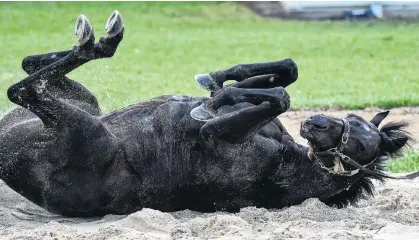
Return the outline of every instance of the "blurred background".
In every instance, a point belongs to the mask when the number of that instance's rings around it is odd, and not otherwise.
[[[411,1],[250,1],[241,3],[249,7],[256,13],[266,17],[276,17],[288,19],[315,20],[361,20],[384,19],[415,20],[419,15],[419,2]]]

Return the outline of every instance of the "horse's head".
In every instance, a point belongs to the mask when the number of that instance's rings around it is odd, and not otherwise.
[[[327,168],[335,167],[331,172],[344,171],[338,168],[343,166],[345,169],[352,170],[357,169],[356,163],[362,166],[365,166],[376,161],[378,157],[397,154],[402,147],[405,146],[410,138],[408,133],[402,129],[408,124],[403,122],[399,123],[389,123],[385,125],[379,130],[378,126],[387,115],[390,112],[386,111],[377,114],[371,121],[367,121],[357,115],[351,114],[344,119],[322,115],[316,115],[309,118],[302,122],[301,129],[301,136],[307,139],[313,149],[313,157],[320,161]],[[336,158],[343,158],[339,166]]]
[[[396,122],[387,123],[379,129],[378,127],[385,117],[388,115],[389,111],[385,111],[377,114],[370,122],[358,116],[350,113],[346,118],[339,118],[322,115],[316,115],[309,118],[302,122],[300,132],[301,136],[307,139],[312,149],[308,156],[319,165],[321,169],[340,179],[346,179],[353,183],[344,191],[331,198],[327,202],[339,206],[343,206],[356,201],[364,195],[363,190],[372,195],[373,187],[369,179],[370,178],[381,180],[385,178],[394,178],[384,173],[385,169],[383,162],[387,157],[397,155],[410,139],[410,135],[403,129],[408,124],[404,122],[394,123]]]

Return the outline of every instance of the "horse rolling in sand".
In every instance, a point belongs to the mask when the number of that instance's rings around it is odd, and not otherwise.
[[[166,211],[188,209],[203,212],[226,211],[235,212],[246,206],[277,208],[298,204],[309,198],[317,198],[331,206],[343,207],[373,193],[372,179],[383,180],[387,177],[383,163],[387,156],[394,156],[408,142],[409,136],[403,129],[405,123],[391,123],[377,128],[388,112],[379,113],[369,122],[356,115],[339,118],[316,114],[302,122],[301,135],[309,141],[310,147],[298,145],[288,133],[277,117],[289,109],[291,100],[284,88],[296,81],[298,74],[297,65],[290,59],[270,63],[240,64],[226,70],[197,75],[196,79],[201,86],[211,91],[211,97],[161,96],[102,115],[96,97],[83,86],[65,75],[89,61],[112,57],[123,37],[124,27],[119,11],[113,11],[106,25],[107,36],[95,41],[93,29],[86,17],[81,14],[76,22],[76,34],[79,44],[71,50],[30,56],[23,60],[22,67],[30,76],[9,87],[7,94],[9,100],[20,106],[7,113],[0,121],[0,178],[11,188],[39,206],[62,215],[84,217],[109,214],[128,214],[146,207]],[[237,80],[234,84],[223,86],[226,80]],[[416,174],[404,178],[414,178]]]

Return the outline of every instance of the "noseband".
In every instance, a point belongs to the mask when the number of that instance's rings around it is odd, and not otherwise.
[[[353,176],[357,174],[361,171],[372,175],[378,177],[382,177],[394,179],[411,179],[415,178],[417,173],[410,174],[405,176],[397,177],[388,175],[378,171],[368,169],[367,167],[373,163],[378,159],[378,156],[376,157],[366,165],[361,165],[343,153],[344,148],[347,143],[349,139],[350,133],[350,124],[346,119],[342,119],[344,127],[342,136],[340,141],[336,147],[323,151],[317,152],[313,150],[312,154],[317,162],[321,168],[334,175],[344,176],[349,177]],[[319,156],[334,156],[334,166],[329,168],[324,165]],[[347,163],[356,168],[355,170],[345,170],[343,165],[341,161]]]

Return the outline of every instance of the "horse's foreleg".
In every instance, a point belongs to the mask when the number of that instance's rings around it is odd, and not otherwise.
[[[224,92],[207,101],[205,104],[193,110],[190,114],[196,119],[209,121],[201,127],[200,134],[205,139],[212,137],[232,143],[238,143],[242,142],[255,133],[262,127],[274,119],[280,114],[286,111],[290,106],[289,96],[282,87],[268,89],[251,89],[225,88]],[[225,114],[217,117],[217,110],[225,105],[233,105],[242,102],[247,102],[256,105]]]
[[[298,77],[298,69],[296,63],[291,59],[286,59],[281,61],[261,63],[247,64],[239,64],[228,69],[220,71],[216,71],[205,74],[199,74],[195,76],[195,78],[199,85],[208,90],[213,92],[221,89],[225,81],[230,80],[235,80],[239,82],[252,77],[260,75],[274,74],[279,79],[281,87],[285,87],[294,82],[295,82]]]
[[[273,74],[268,74],[266,75],[260,75],[248,78],[240,82],[235,82],[235,83],[224,86],[224,88],[233,87],[237,88],[258,89],[265,89],[279,87],[285,87],[283,82],[279,75]],[[221,93],[223,89],[213,92],[213,93],[212,97]]]

